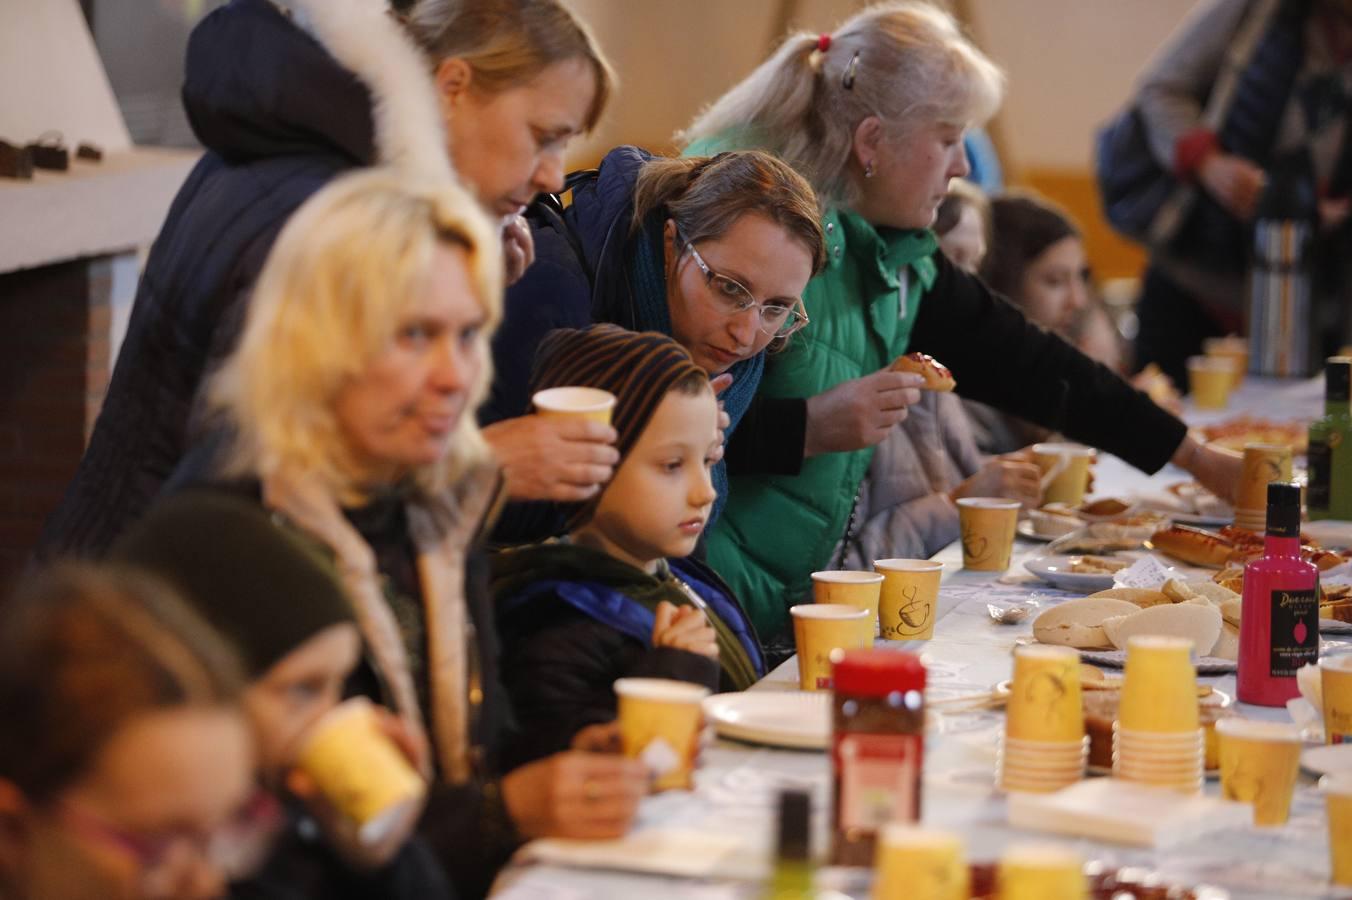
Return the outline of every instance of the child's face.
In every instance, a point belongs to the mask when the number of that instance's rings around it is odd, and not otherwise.
[[[355,624],[341,623],[327,628],[307,640],[276,663],[260,678],[250,684],[244,695],[244,705],[258,741],[261,773],[267,783],[275,784],[292,764],[306,734],[317,721],[341,700],[345,681],[359,660],[360,638]]]
[[[610,554],[643,568],[660,558],[689,556],[703,530],[716,494],[710,479],[712,456],[718,446],[717,403],[710,389],[694,395],[671,391],[664,397],[640,437],[605,490],[595,513],[585,529],[600,538]]]

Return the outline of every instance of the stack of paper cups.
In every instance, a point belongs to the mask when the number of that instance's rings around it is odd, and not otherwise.
[[[1014,660],[1014,674],[1007,706],[1006,724],[997,764],[1000,786],[1007,791],[1051,792],[1083,779],[1089,744],[1084,728],[1078,653],[1071,648],[1047,645],[1030,645],[1016,648]]]
[[[1114,726],[1113,747],[1113,768],[1115,777],[1174,789],[1186,793],[1199,793],[1203,787],[1205,766],[1205,734],[1199,720],[1195,670],[1191,662],[1192,642],[1188,639],[1159,636],[1140,636],[1129,639],[1119,717]]]
[[[1243,462],[1235,506],[1235,526],[1249,531],[1262,532],[1266,528],[1267,485],[1274,481],[1288,482],[1292,480],[1292,450],[1289,446],[1274,444],[1250,443],[1245,446]]]

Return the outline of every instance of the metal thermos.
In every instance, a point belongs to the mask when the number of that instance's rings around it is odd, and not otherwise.
[[[1302,150],[1283,158],[1272,170],[1256,207],[1250,292],[1250,370],[1253,374],[1282,377],[1308,377],[1314,373],[1312,289],[1312,250],[1318,220],[1313,169],[1308,152]]]

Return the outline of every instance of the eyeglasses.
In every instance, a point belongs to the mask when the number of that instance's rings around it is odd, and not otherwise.
[[[757,327],[762,333],[778,338],[784,338],[805,327],[810,321],[806,314],[801,311],[801,300],[795,298],[792,302],[765,304],[758,302],[748,289],[734,279],[716,272],[706,263],[691,241],[686,240],[678,229],[677,234],[706,279],[714,306],[725,315],[731,316],[753,309],[757,312]]]
[[[72,801],[60,801],[57,806],[58,815],[67,826],[87,839],[120,850],[136,861],[143,873],[148,875],[165,864],[176,848],[186,845],[230,879],[251,875],[267,857],[274,839],[286,820],[280,806],[271,793],[259,788],[228,821],[208,834],[176,829],[154,833],[130,829],[114,823]]]

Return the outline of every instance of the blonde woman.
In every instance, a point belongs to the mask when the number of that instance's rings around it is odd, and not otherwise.
[[[510,715],[497,678],[497,644],[481,559],[474,544],[499,481],[471,413],[489,378],[489,336],[499,317],[503,279],[499,235],[468,194],[445,182],[420,183],[381,169],[340,178],[311,199],[285,227],[260,277],[238,347],[210,385],[210,408],[231,422],[233,441],[221,474],[227,490],[255,498],[333,559],[363,635],[363,663],[350,687],[381,700],[430,743],[435,785],[421,831],[447,868],[459,897],[478,896],[520,839],[549,834],[578,837],[616,836],[626,829],[647,783],[641,765],[613,756],[569,751],[500,775],[499,762]],[[286,615],[287,597],[277,597],[277,615]]]
[[[1187,436],[1187,428],[1107,370],[1032,324],[943,257],[929,228],[952,180],[970,171],[962,145],[965,130],[991,117],[1001,100],[1004,76],[966,37],[950,15],[928,2],[893,2],[867,8],[826,35],[793,35],[761,66],[706,110],[685,133],[690,155],[757,146],[775,152],[804,175],[827,205],[825,220],[829,257],[826,270],[811,282],[803,298],[814,325],[785,352],[768,360],[761,390],[772,397],[807,397],[803,468],[797,476],[757,475],[733,478],[727,510],[709,537],[710,560],[753,612],[763,637],[785,631],[788,606],[808,591],[808,573],[829,564],[876,446],[917,398],[915,391],[879,389],[892,359],[908,350],[930,352],[953,369],[961,392],[1115,453],[1150,472],[1172,460],[1227,495],[1238,465]],[[743,428],[730,447],[754,436]]]
[[[534,257],[529,231],[518,215],[538,192],[560,189],[567,142],[595,125],[611,94],[613,75],[588,30],[557,0],[426,0],[404,24],[389,14],[385,0],[235,0],[206,16],[190,36],[183,94],[188,117],[207,152],[182,187],[147,262],[125,342],[84,460],[59,509],[47,524],[39,552],[97,557],[140,514],[200,437],[189,427],[206,376],[233,349],[261,266],[284,223],[309,196],[344,171],[382,161],[442,178],[453,168],[498,226],[511,280],[517,278]],[[615,457],[612,430],[593,423],[551,427],[531,419],[498,424],[488,435],[503,464],[509,491],[520,499],[580,500],[609,476]]]

